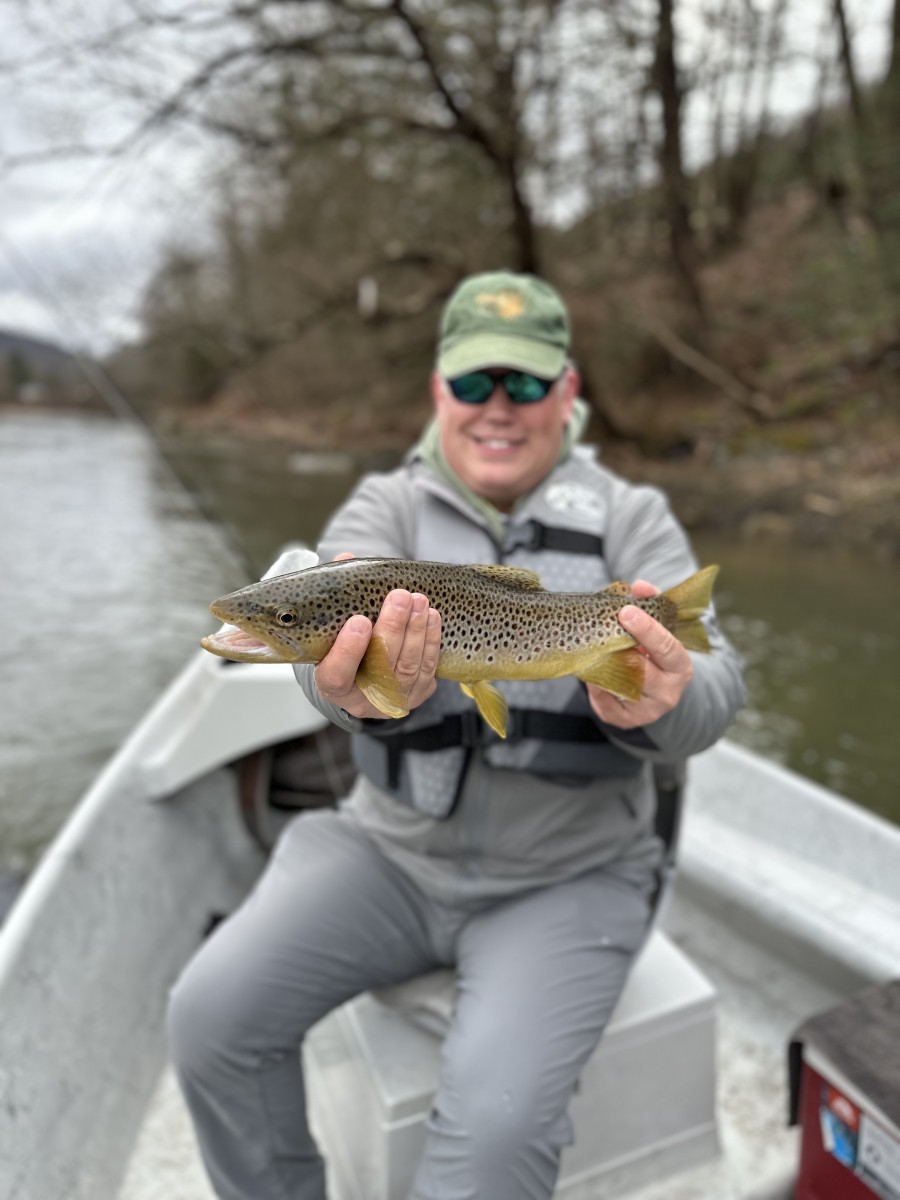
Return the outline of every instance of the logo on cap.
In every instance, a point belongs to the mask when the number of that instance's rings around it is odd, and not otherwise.
[[[475,301],[476,305],[484,312],[498,317],[503,320],[516,320],[524,313],[526,305],[523,296],[515,290],[506,289],[495,293],[484,292],[476,294]]]

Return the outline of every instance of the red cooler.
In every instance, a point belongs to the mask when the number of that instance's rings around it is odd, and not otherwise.
[[[801,1125],[801,1158],[793,1200],[900,1200],[900,981],[868,989],[846,1003],[810,1019],[794,1034],[789,1053],[791,1088],[791,1123]]]

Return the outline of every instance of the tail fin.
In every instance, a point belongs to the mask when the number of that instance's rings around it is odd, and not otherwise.
[[[710,605],[713,585],[719,570],[718,565],[711,565],[702,569],[681,583],[667,590],[664,594],[675,606],[677,611],[675,634],[686,649],[710,653],[711,648],[705,628],[699,618]]]

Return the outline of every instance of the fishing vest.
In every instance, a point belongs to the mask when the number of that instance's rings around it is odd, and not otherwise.
[[[599,778],[636,776],[642,769],[642,761],[608,740],[590,708],[583,683],[571,676],[553,680],[496,682],[510,704],[507,737],[501,740],[487,725],[456,682],[438,679],[435,696],[399,722],[367,721],[367,731],[353,736],[353,757],[358,770],[400,802],[436,818],[450,816],[457,803],[473,753],[493,768],[525,771],[559,785],[583,788]],[[589,462],[569,459],[528,501],[523,512],[507,522],[499,546],[487,529],[453,503],[421,473],[414,486],[415,523],[410,556],[420,560],[465,563],[502,563],[535,570],[548,590],[593,593],[613,582],[603,554],[608,505]]]

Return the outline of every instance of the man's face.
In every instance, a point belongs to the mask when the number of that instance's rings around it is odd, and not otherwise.
[[[545,398],[533,404],[514,405],[499,382],[486,402],[479,404],[464,404],[454,397],[445,380],[435,372],[432,377],[432,391],[443,453],[448,463],[464,483],[502,511],[509,511],[517,500],[535,488],[554,466],[561,450],[564,428],[570,417],[579,382],[577,371],[566,369]],[[497,368],[492,374],[502,376],[505,368]]]

